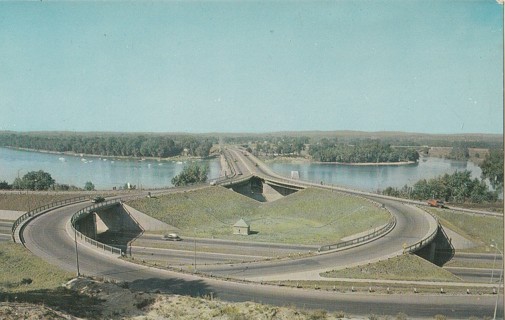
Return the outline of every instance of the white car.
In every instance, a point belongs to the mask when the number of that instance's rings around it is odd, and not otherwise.
[[[179,241],[183,240],[177,235],[178,234],[172,233],[167,235],[167,234],[162,237],[162,239],[170,241]]]

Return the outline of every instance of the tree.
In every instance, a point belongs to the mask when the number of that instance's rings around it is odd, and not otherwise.
[[[95,190],[95,186],[94,185],[91,181],[87,181],[85,184],[84,189],[87,191],[91,191]]]
[[[487,156],[480,166],[482,173],[481,177],[484,179],[488,179],[495,190],[499,191],[503,189],[504,177],[504,173],[503,169],[504,165],[504,155],[503,150],[492,150]]]
[[[8,190],[12,188],[12,187],[8,182],[4,181],[0,181],[0,190]]]
[[[173,185],[178,186],[182,186],[195,183],[204,182],[207,180],[207,174],[209,169],[208,166],[203,165],[201,166],[195,163],[191,163],[183,168],[182,172],[178,175],[174,177],[171,181]]]
[[[416,182],[412,188],[405,186],[400,190],[390,187],[386,188],[383,192],[383,194],[402,197],[424,200],[432,198],[438,199],[442,199],[449,202],[463,203],[468,201],[473,203],[494,202],[498,199],[498,194],[494,191],[490,191],[485,182],[475,178],[472,180],[470,171],[465,170],[463,171],[457,171],[452,174],[445,174],[429,180],[423,179]]]
[[[20,179],[16,178],[13,184],[17,189],[38,190],[48,190],[54,185],[55,181],[49,173],[48,173],[41,170],[37,171],[31,171],[26,174]]]
[[[453,147],[450,153],[447,157],[447,158],[457,160],[468,160],[469,156],[469,150],[467,144],[464,142],[459,142],[461,143],[456,143]]]

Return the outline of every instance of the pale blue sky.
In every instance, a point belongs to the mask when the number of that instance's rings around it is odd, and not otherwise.
[[[173,2],[164,1],[122,2],[0,2],[0,130],[28,131],[37,130],[194,132],[262,132],[304,130],[402,131],[436,133],[503,133],[503,7],[493,0],[417,1],[393,1],[295,1],[227,2],[207,1]]]

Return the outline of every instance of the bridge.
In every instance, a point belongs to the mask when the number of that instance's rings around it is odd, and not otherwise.
[[[279,175],[272,171],[260,160],[245,150],[236,148],[228,148],[224,153],[227,158],[227,162],[235,165],[230,171],[241,172],[247,172],[247,176],[243,176],[237,181],[232,179],[224,181],[220,184],[243,194],[254,198],[258,198],[257,194],[263,192],[263,198],[267,199],[271,198],[272,188],[275,193],[274,199],[284,196],[305,188],[315,188],[334,191],[363,197],[379,203],[390,211],[393,211],[393,217],[395,221],[404,217],[402,215],[404,211],[417,211],[417,215],[413,215],[415,220],[409,222],[417,227],[428,223],[429,227],[428,234],[424,239],[421,234],[418,242],[408,244],[405,248],[404,252],[415,252],[421,250],[427,245],[431,245],[431,256],[433,256],[436,248],[436,244],[431,242],[441,227],[436,218],[421,210],[417,210],[407,205],[419,205],[426,206],[424,202],[415,201],[374,194],[358,190],[353,190],[336,186],[328,185],[322,183],[316,183],[295,179],[290,179]],[[398,210],[391,209],[398,203],[406,205],[405,207]],[[444,246],[444,250],[449,249]],[[430,260],[434,261],[434,257]]]
[[[122,253],[112,246],[106,246],[93,239],[93,229],[79,231],[78,221],[81,214],[83,219],[90,219],[90,213],[104,209],[101,220],[107,221],[107,210],[116,210],[121,203],[120,198],[109,198],[108,202],[90,207],[88,203],[78,202],[62,204],[30,216],[12,230],[29,250],[65,270],[76,270],[76,264],[81,274],[105,277],[129,282],[132,290],[157,290],[161,292],[196,295],[211,293],[224,300],[235,301],[257,301],[280,305],[294,305],[311,308],[323,308],[329,310],[345,310],[351,313],[362,314],[372,310],[376,313],[393,314],[400,312],[418,316],[431,316],[441,313],[458,318],[493,314],[494,296],[476,296],[390,295],[377,296],[358,293],[349,295],[344,293],[299,290],[260,284],[268,280],[289,280],[319,279],[319,273],[330,269],[367,263],[427,248],[433,253],[435,249],[431,244],[439,232],[439,222],[426,212],[414,206],[415,202],[381,196],[360,191],[290,179],[277,175],[255,157],[239,149],[229,147],[224,153],[229,166],[226,179],[219,179],[214,183],[236,190],[260,194],[266,199],[309,187],[323,188],[365,197],[382,204],[390,212],[394,221],[383,234],[370,235],[368,239],[348,245],[345,249],[329,247],[317,254],[290,261],[268,261],[200,266],[196,275],[143,267],[117,258]],[[153,191],[153,195],[159,193],[182,192],[176,188],[168,190]],[[77,242],[81,244],[76,257]],[[241,281],[222,281],[234,278]],[[144,192],[136,196],[147,196]],[[504,311],[500,305],[500,315]]]

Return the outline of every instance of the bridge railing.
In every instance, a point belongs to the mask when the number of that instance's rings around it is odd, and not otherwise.
[[[327,251],[332,250],[338,249],[354,245],[366,242],[372,239],[374,239],[388,233],[396,226],[396,217],[392,216],[387,224],[382,227],[367,234],[353,239],[333,244],[328,245],[324,245],[319,248],[319,252]]]
[[[113,254],[122,255],[122,249],[114,247],[100,242],[85,235],[75,228],[75,223],[85,215],[89,214],[94,210],[118,204],[120,204],[126,198],[117,199],[109,200],[99,203],[94,204],[86,207],[78,211],[72,215],[71,220],[71,226],[74,232],[77,242],[77,239],[89,244],[94,247]]]
[[[27,220],[31,218],[39,215],[43,212],[49,209],[63,205],[71,203],[75,203],[89,199],[89,196],[78,196],[80,197],[75,197],[63,200],[53,202],[29,211],[19,217],[14,223],[11,230],[13,241],[16,242],[16,236],[15,238],[16,229],[21,225]]]
[[[433,231],[425,238],[409,246],[404,247],[403,250],[404,253],[412,253],[417,251],[421,249],[430,243],[436,236],[438,231],[441,227],[441,225],[439,219],[434,215],[430,213],[425,210],[423,210],[434,218],[437,224],[437,228]]]

